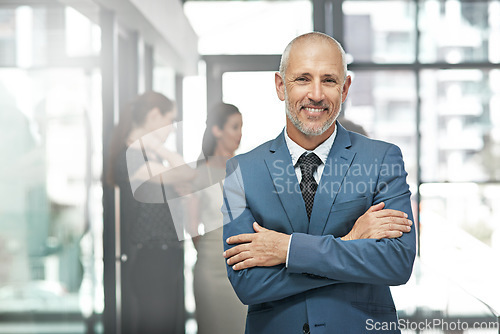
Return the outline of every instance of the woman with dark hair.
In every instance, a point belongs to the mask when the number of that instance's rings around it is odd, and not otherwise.
[[[183,263],[184,259],[183,243],[179,241],[173,221],[174,208],[170,208],[166,201],[170,194],[175,196],[177,182],[193,180],[195,171],[187,166],[179,154],[167,149],[164,144],[173,128],[172,124],[176,117],[176,109],[174,103],[162,94],[154,92],[146,92],[123,110],[113,135],[110,158],[107,174],[108,184],[119,186],[119,203],[120,231],[122,262],[121,280],[122,306],[122,333],[138,334],[171,333],[184,333],[185,324]]]
[[[239,146],[242,134],[242,116],[238,109],[232,104],[218,103],[207,116],[206,129],[203,137],[202,150],[205,160],[199,160],[198,167],[198,177],[210,185],[199,192],[199,218],[205,233],[193,239],[198,253],[197,260],[194,270],[194,291],[196,303],[196,317],[198,325],[198,334],[239,333],[243,333],[245,328],[246,308],[238,299],[228,280],[223,254],[222,235],[222,215],[220,210],[222,205],[222,195],[221,184],[217,181],[225,179],[225,165],[228,159],[234,156],[236,150]]]

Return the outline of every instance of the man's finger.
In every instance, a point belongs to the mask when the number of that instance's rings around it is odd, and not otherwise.
[[[226,243],[229,244],[234,244],[251,242],[253,239],[255,235],[256,234],[238,234],[240,235],[233,236],[226,239]]]
[[[413,223],[409,220],[405,218],[395,217],[383,217],[385,218],[380,218],[379,221],[382,225],[389,224],[391,224],[395,226],[399,226],[410,227],[412,224]]]
[[[404,232],[406,233],[411,231],[411,227],[405,224],[391,222],[384,225],[385,229],[385,231],[392,232]]]
[[[267,229],[261,226],[256,222],[254,222],[253,225],[254,231],[257,232],[263,232],[267,230]]]
[[[408,216],[406,213],[401,211],[389,209],[383,209],[385,210],[380,210],[374,215],[378,218],[389,217],[398,217],[407,218]]]
[[[229,258],[234,256],[238,254],[248,250],[247,244],[242,244],[237,246],[236,246],[229,249],[223,253],[223,255],[225,258]]]
[[[370,207],[367,211],[367,213],[374,212],[381,210],[382,210],[385,205],[384,201],[379,203],[374,205]]]
[[[401,237],[403,234],[403,232],[397,231],[386,231],[378,233],[371,238],[375,239],[379,239],[388,238],[388,239],[397,238]]]
[[[250,258],[236,264],[231,268],[234,270],[241,270],[249,268],[254,267],[256,266],[255,262],[253,258]]]
[[[250,252],[246,251],[243,251],[227,259],[227,261],[226,261],[228,265],[233,265],[243,261],[251,257]]]

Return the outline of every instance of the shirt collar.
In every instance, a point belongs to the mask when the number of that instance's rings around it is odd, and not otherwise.
[[[323,164],[325,164],[337,134],[337,123],[335,129],[331,136],[330,136],[322,143],[312,151],[307,150],[302,147],[296,143],[288,136],[286,126],[285,129],[285,141],[291,156],[292,160],[293,166],[295,166],[300,156],[305,152],[311,153],[312,152],[316,154],[319,157]]]

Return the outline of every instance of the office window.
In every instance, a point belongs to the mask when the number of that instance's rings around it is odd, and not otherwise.
[[[422,156],[421,163],[423,180],[432,182],[439,181],[488,181],[499,180],[499,175],[496,167],[500,159],[500,138],[498,138],[498,117],[495,111],[495,104],[500,98],[498,90],[499,71],[474,69],[462,70],[423,70],[421,75],[422,119]]]
[[[463,1],[451,0],[445,1],[427,0],[420,2],[420,19],[418,23],[421,32],[419,60],[424,63],[441,62],[453,63],[470,62],[480,62],[489,61],[495,63],[500,62],[500,11],[500,1]]]
[[[353,58],[353,62],[396,63],[409,63],[415,61],[415,7],[413,1],[360,1],[348,0],[343,2],[345,45],[346,50]]]

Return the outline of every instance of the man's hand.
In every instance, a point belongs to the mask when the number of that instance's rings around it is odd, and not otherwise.
[[[239,270],[259,266],[274,266],[280,264],[285,263],[287,254],[290,235],[281,233],[261,227],[258,223],[254,222],[253,227],[256,233],[246,234],[242,234],[230,237],[226,241],[229,245],[234,244],[239,244],[223,253],[223,255],[227,260],[227,265],[232,265],[234,270]]]
[[[407,233],[411,231],[412,222],[406,218],[409,216],[405,213],[400,211],[388,209],[383,210],[385,203],[381,202],[371,207],[357,220],[349,233],[340,239],[345,240],[366,239],[370,238],[375,239],[402,237],[403,233]]]

